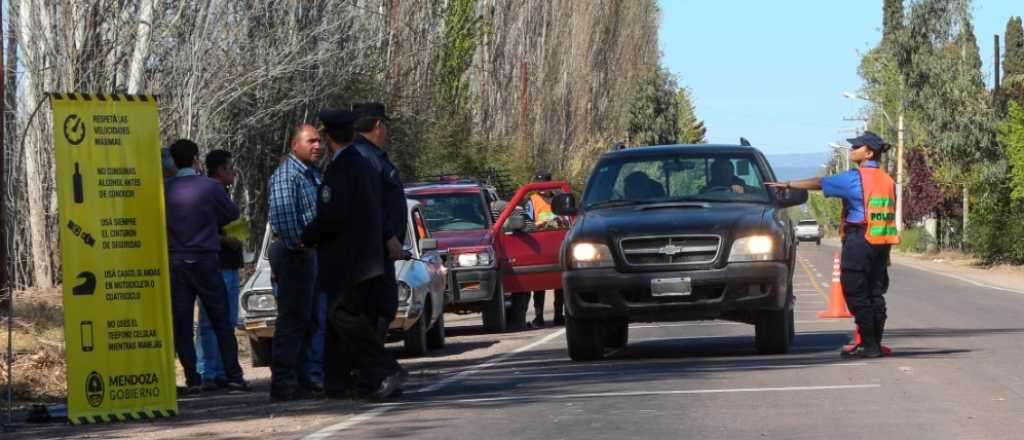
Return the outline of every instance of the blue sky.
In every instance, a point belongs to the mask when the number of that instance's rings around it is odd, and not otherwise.
[[[693,92],[697,113],[707,126],[709,142],[735,144],[742,135],[767,154],[825,152],[827,143],[849,137],[837,130],[858,127],[861,122],[843,121],[844,117],[858,117],[866,103],[844,98],[841,92],[858,90],[861,82],[856,70],[862,53],[873,47],[881,37],[882,0],[813,1],[809,0],[762,1],[717,0],[657,0],[662,9],[660,41],[664,64]],[[1007,19],[1012,15],[1024,15],[1024,0],[980,0],[974,2],[974,23],[987,81],[992,82],[993,35],[999,33],[1001,41]]]

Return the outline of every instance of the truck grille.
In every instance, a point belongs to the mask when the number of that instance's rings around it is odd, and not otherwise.
[[[678,265],[691,265],[708,264],[714,262],[720,250],[721,237],[713,235],[689,235],[685,236],[641,237],[622,239],[619,244],[623,256],[627,264],[633,266]]]

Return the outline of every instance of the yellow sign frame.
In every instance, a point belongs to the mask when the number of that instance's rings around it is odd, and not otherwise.
[[[50,93],[59,210],[65,337],[67,358],[68,418],[74,424],[150,419],[176,415],[178,410],[163,181],[157,99],[149,95]]]

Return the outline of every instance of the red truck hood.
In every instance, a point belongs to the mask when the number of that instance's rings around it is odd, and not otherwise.
[[[482,246],[491,244],[491,234],[489,230],[481,229],[476,230],[452,231],[442,231],[434,232],[431,237],[437,240],[439,249],[444,249],[460,247]]]

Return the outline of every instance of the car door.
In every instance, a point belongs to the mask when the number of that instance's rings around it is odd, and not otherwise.
[[[562,288],[561,269],[559,260],[561,246],[574,218],[561,219],[559,226],[544,227],[534,230],[504,231],[504,225],[512,215],[518,215],[516,208],[526,201],[528,196],[535,192],[549,191],[568,193],[571,189],[566,181],[530,183],[520,188],[509,202],[492,227],[502,284],[505,292],[515,293]]]

